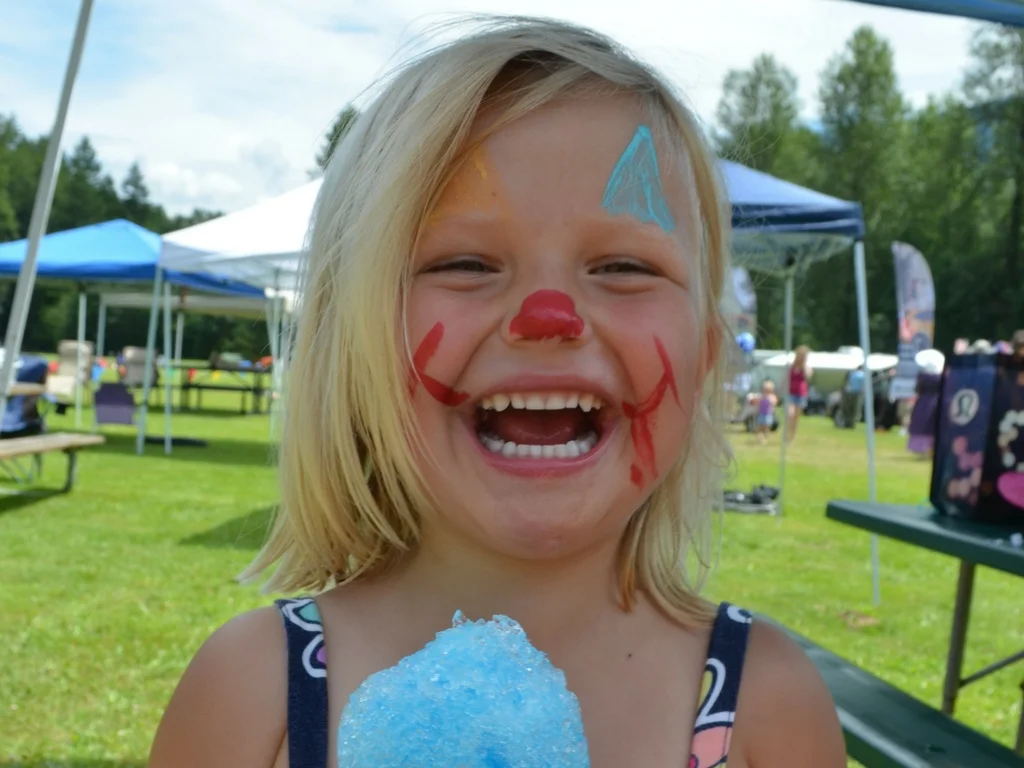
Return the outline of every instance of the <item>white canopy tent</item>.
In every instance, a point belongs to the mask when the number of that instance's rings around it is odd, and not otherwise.
[[[160,265],[163,270],[194,274],[217,274],[263,288],[267,295],[268,332],[274,363],[272,377],[274,391],[280,391],[290,352],[291,325],[290,318],[297,293],[311,215],[323,180],[317,179],[279,196],[262,201],[252,206],[163,236]],[[150,301],[151,313],[147,348],[151,357],[155,356],[156,332],[160,301],[160,287],[156,286]],[[137,451],[142,453],[145,436],[147,408],[144,400],[139,420]],[[170,307],[165,297],[165,357],[170,358]],[[169,406],[165,405],[165,452],[171,450]]]
[[[174,356],[175,363],[180,365],[184,335],[184,317],[186,313],[242,317],[261,317],[266,313],[267,301],[259,298],[220,296],[215,295],[191,294],[183,290],[178,296],[172,296],[172,312],[176,313]],[[104,348],[107,308],[151,309],[152,297],[149,293],[134,293],[108,292],[100,295],[100,304],[97,325],[97,349],[102,351]]]
[[[272,290],[296,291],[312,211],[323,180],[318,179],[274,198],[268,199],[242,210],[164,235],[160,264],[162,268],[184,272],[211,272]]]
[[[170,455],[173,442],[171,432],[171,390],[174,366],[180,362],[183,339],[183,312],[243,316],[258,316],[265,313],[270,350],[274,363],[271,373],[272,396],[270,400],[271,430],[274,426],[274,393],[279,392],[287,359],[288,344],[284,340],[290,332],[290,317],[294,293],[290,291],[265,289],[265,299],[253,298],[245,299],[184,294],[173,296],[170,283],[162,279],[165,269],[159,269],[152,295],[106,295],[107,303],[101,306],[101,325],[105,320],[105,311],[108,306],[141,306],[150,308],[142,402],[137,420],[136,452],[142,454],[145,442],[150,396],[156,351],[157,332],[162,306],[163,325],[164,405],[164,451]],[[172,314],[177,309],[178,314],[175,343],[172,350]]]

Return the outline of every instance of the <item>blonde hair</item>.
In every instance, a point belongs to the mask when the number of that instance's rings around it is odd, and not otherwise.
[[[692,222],[699,230],[695,285],[702,326],[701,357],[710,363],[685,450],[654,492],[632,516],[620,545],[619,572],[621,603],[630,609],[638,588],[681,623],[706,622],[710,606],[697,596],[709,568],[710,514],[729,455],[720,425],[723,408],[721,343],[727,328],[718,308],[727,269],[726,219],[715,162],[691,113],[654,72],[605,37],[561,21],[502,17],[488,20],[473,34],[432,51],[399,70],[340,143],[328,167],[315,210],[280,450],[281,502],[268,541],[242,578],[252,578],[277,563],[265,590],[312,591],[378,574],[416,549],[420,528],[420,511],[430,509],[430,500],[413,456],[422,439],[411,414],[407,385],[410,356],[403,317],[412,253],[426,214],[467,152],[467,136],[482,107],[499,113],[491,132],[559,97],[603,91],[637,96],[693,194],[688,195]],[[400,340],[405,354],[393,353]]]

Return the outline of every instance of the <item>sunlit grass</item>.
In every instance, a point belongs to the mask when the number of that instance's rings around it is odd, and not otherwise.
[[[266,604],[270,599],[232,580],[256,552],[275,495],[267,417],[237,415],[238,396],[207,397],[207,403],[223,406],[223,412],[174,417],[174,434],[209,439],[207,448],[180,448],[169,458],[155,445],[138,458],[130,430],[108,428],[109,445],[82,454],[78,487],[68,496],[0,498],[0,765],[114,768],[142,765],[162,709],[189,658],[212,629],[240,611]],[[719,567],[710,587],[713,595],[770,615],[934,706],[939,703],[955,581],[955,561],[882,539],[882,605],[872,607],[869,535],[824,519],[825,501],[837,497],[867,498],[864,432],[839,431],[822,419],[808,419],[791,449],[784,517],[726,515]],[[967,655],[969,671],[1015,650],[1024,622],[1020,581],[984,570],[979,573]],[[1003,743],[1011,743],[1020,705],[1020,667],[1005,670],[966,690],[958,706],[958,717]],[[926,498],[929,465],[907,456],[897,435],[879,435],[879,498],[913,504]],[[734,433],[740,464],[735,486],[778,481],[777,442],[763,449],[743,433]],[[43,486],[58,487],[63,470],[61,457],[47,457]],[[51,430],[71,426],[71,415],[50,419]]]

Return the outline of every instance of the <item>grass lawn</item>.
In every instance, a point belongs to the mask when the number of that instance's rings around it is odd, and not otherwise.
[[[78,485],[70,495],[0,498],[0,766],[111,768],[144,765],[152,735],[167,699],[189,658],[212,630],[237,613],[266,603],[270,599],[232,581],[258,548],[276,491],[269,456],[267,416],[238,416],[238,396],[208,397],[205,402],[225,410],[174,416],[175,435],[208,438],[207,448],[181,448],[166,458],[160,446],[147,446],[144,457],[135,456],[132,431],[107,427],[108,445],[82,453]],[[726,515],[711,593],[772,616],[934,706],[939,703],[956,574],[954,560],[881,539],[882,605],[872,608],[869,535],[824,519],[824,502],[833,497],[867,498],[864,431],[838,431],[823,419],[807,419],[790,453],[789,497],[784,518]],[[965,667],[971,671],[1014,651],[1024,633],[1023,582],[983,569],[979,572]],[[959,700],[958,717],[1001,742],[1011,744],[1019,711],[1021,668],[1003,670],[966,690]],[[912,504],[926,499],[929,465],[906,454],[899,436],[880,434],[878,491],[880,499]],[[777,442],[765,449],[737,431],[738,486],[777,481]],[[41,486],[58,487],[63,477],[63,458],[48,456]],[[51,430],[72,427],[71,414],[48,419]],[[153,416],[151,432],[162,429],[162,416]]]

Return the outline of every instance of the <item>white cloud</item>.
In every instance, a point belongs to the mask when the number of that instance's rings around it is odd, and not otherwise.
[[[670,75],[704,119],[711,120],[726,70],[747,65],[760,51],[772,52],[798,74],[805,115],[815,114],[818,74],[859,24],[870,23],[894,44],[902,87],[914,104],[957,85],[966,62],[966,44],[974,24],[960,20],[878,8],[839,0],[617,0],[515,0],[431,0],[288,0],[178,0],[173,3],[139,3],[135,0],[106,0],[94,18],[68,123],[67,145],[86,133],[92,138],[106,167],[118,178],[133,160],[142,163],[154,198],[176,212],[197,206],[233,210],[305,182],[323,134],[335,113],[394,64],[397,47],[444,13],[464,11],[533,13],[571,19],[612,34]],[[0,110],[14,112],[25,129],[37,134],[50,129],[74,25],[77,3],[66,2],[60,16],[43,20],[29,12],[11,13],[0,33]]]

